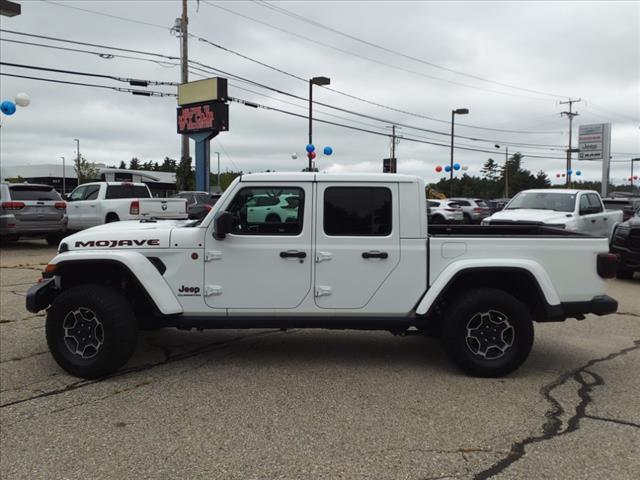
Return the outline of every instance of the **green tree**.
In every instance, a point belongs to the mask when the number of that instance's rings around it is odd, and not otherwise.
[[[91,181],[95,180],[99,178],[99,171],[95,164],[88,162],[84,156],[80,155],[81,156],[74,161],[74,168],[78,181],[78,185]]]
[[[9,178],[5,178],[8,183],[22,183],[26,182],[26,179],[19,175],[18,176]]]
[[[123,161],[121,161],[118,168],[121,169],[126,169],[127,167],[126,168],[126,163]]]
[[[190,157],[181,159],[178,165],[176,172],[176,182],[178,190],[185,190],[189,191],[195,189],[195,174],[191,167],[192,160]]]
[[[498,164],[490,157],[485,163],[481,170],[482,177],[490,182],[495,181],[499,178],[500,174]]]
[[[129,169],[132,170],[139,170],[140,168],[140,162],[138,158],[136,157],[134,157],[130,160],[129,165]]]
[[[166,172],[176,172],[177,168],[177,161],[166,156],[163,162],[159,167],[159,171]]]

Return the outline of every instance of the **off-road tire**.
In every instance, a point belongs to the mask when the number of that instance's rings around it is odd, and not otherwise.
[[[58,245],[63,237],[59,234],[48,234],[46,238],[46,243],[50,246],[58,246]]]
[[[279,215],[275,213],[271,213],[267,214],[265,219],[265,223],[281,223],[281,219]]]
[[[94,284],[73,287],[62,292],[53,302],[47,313],[46,326],[46,337],[51,354],[59,365],[71,375],[87,379],[93,379],[105,376],[116,371],[130,359],[135,349],[138,329],[136,319],[132,309],[125,297],[111,287]],[[90,311],[101,327],[102,342],[92,358],[84,358],[71,351],[65,336],[69,331],[69,318],[73,319],[79,311]]]
[[[445,218],[440,215],[434,215],[433,217],[432,215],[431,223],[435,225],[441,225],[446,223]]]
[[[514,371],[527,359],[532,347],[534,336],[534,330],[530,312],[524,304],[511,295],[501,290],[489,288],[480,288],[465,292],[452,302],[443,319],[442,326],[442,339],[445,350],[457,366],[470,375],[481,377],[501,377]]]

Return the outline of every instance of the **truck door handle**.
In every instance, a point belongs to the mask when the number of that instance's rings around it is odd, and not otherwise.
[[[374,258],[387,259],[388,257],[388,252],[370,251],[368,252],[363,252],[362,254],[362,258],[367,259]]]
[[[608,220],[608,217],[604,217],[603,220],[606,221]]]
[[[592,219],[591,222],[594,223],[596,222],[596,219]]]
[[[297,258],[302,259],[306,258],[306,252],[296,251],[291,250],[293,251],[284,251],[279,254],[281,258]]]

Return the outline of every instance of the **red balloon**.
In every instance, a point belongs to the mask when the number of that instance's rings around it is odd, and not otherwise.
[[[638,180],[638,176],[634,176],[633,178],[634,180]]]
[[[313,152],[309,152],[308,155],[309,158],[314,159],[316,158],[316,154],[314,150]]]
[[[436,166],[435,169],[436,172],[440,173],[442,170],[442,166]]]
[[[565,177],[567,175],[564,173],[562,173],[562,177]]]
[[[629,177],[628,180],[631,181],[633,180],[632,177]]]
[[[558,173],[556,175],[557,178],[560,178],[561,175]]]

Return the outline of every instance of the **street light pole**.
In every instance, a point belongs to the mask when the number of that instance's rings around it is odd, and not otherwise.
[[[508,146],[506,146],[505,149],[505,164],[504,168],[505,184],[505,188],[504,192],[505,198],[509,198],[508,191],[509,193],[508,178]],[[495,144],[494,147],[499,149],[502,146],[498,144]]]
[[[62,167],[63,165],[62,174],[62,194],[65,195],[66,193],[66,186],[65,177],[66,179],[65,170],[65,157],[63,156],[61,157],[62,161]]]
[[[77,171],[79,172],[80,159],[80,155],[79,144],[80,143],[79,139],[74,139],[77,145],[76,152],[77,153],[76,158],[76,163]],[[79,177],[77,180],[78,180],[77,185],[79,185],[79,179],[80,181]]]
[[[639,158],[635,158],[631,159],[631,173],[630,177],[631,187],[631,192],[633,193],[634,166],[634,162],[639,161],[640,161],[640,156]]]
[[[453,195],[453,181],[454,167],[453,169],[454,161],[454,132],[455,114],[463,115],[469,113],[469,109],[465,108],[459,108],[452,111],[451,120],[451,136],[450,159],[450,197],[454,196]]]
[[[308,135],[308,144],[312,144],[312,107],[313,101],[312,99],[313,85],[329,85],[331,80],[327,77],[319,76],[321,77],[314,77],[309,80],[309,116]],[[308,159],[308,170],[309,172],[313,171],[311,153],[309,151],[307,155]]]
[[[219,189],[221,189],[220,184],[220,154],[219,152],[215,152],[217,156],[217,184]]]

